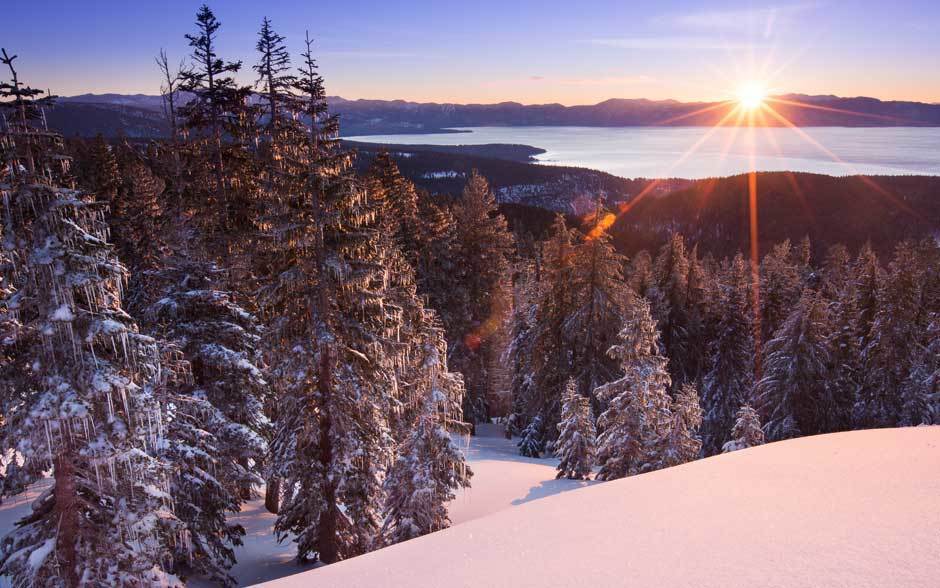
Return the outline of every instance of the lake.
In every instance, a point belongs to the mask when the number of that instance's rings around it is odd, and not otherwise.
[[[462,129],[462,133],[383,135],[344,137],[351,140],[380,143],[441,145],[522,144],[541,148],[547,151],[535,157],[542,164],[586,167],[629,178],[679,177],[692,179],[732,175],[756,169],[760,171],[799,171],[839,176],[856,174],[887,175],[909,174],[940,175],[940,128],[910,127],[871,128],[812,127],[795,130],[787,128],[629,127],[534,127],[478,127]]]

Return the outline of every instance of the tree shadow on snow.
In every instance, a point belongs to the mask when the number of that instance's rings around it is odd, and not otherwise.
[[[525,503],[585,487],[595,484],[595,481],[589,481],[562,479],[544,480],[537,486],[530,488],[526,496],[512,501],[512,505],[517,506]]]

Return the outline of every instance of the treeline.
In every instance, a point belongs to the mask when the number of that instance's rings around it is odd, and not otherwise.
[[[69,154],[61,137],[48,130],[43,113],[51,98],[19,81],[14,56],[2,55],[11,79],[0,87],[4,119],[0,136],[3,291],[0,307],[0,402],[2,406],[2,495],[16,495],[51,474],[32,510],[1,543],[0,572],[19,586],[168,586],[199,576],[226,585],[245,529],[226,520],[263,487],[279,539],[296,541],[298,561],[330,563],[449,526],[446,505],[473,475],[453,436],[468,433],[467,419],[486,417],[483,396],[498,360],[489,343],[502,319],[513,239],[484,178],[472,174],[460,202],[442,206],[405,180],[388,155],[380,155],[365,173],[355,174],[352,154],[341,148],[308,37],[298,60],[266,19],[258,35],[254,87],[240,86],[234,78],[243,65],[218,55],[219,20],[203,5],[188,40],[193,55],[177,70],[161,52],[160,64],[170,140],[141,145],[79,142]],[[175,102],[180,91],[194,97],[182,105]]]
[[[596,466],[599,480],[621,477],[763,442],[861,428],[933,424],[940,421],[940,247],[934,239],[900,242],[885,261],[866,244],[854,255],[842,244],[829,247],[815,264],[811,241],[779,243],[754,264],[740,255],[720,260],[689,247],[677,233],[654,256],[643,250],[630,260],[615,251],[608,236],[595,230],[584,235],[557,219],[553,236],[520,268],[510,351],[514,369],[510,431],[521,436],[520,453],[534,457],[553,449],[562,459],[559,476],[585,477]]]

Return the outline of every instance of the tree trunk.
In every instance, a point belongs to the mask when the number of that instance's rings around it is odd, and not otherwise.
[[[76,549],[79,532],[79,516],[73,466],[70,456],[66,454],[61,454],[55,459],[54,468],[55,491],[54,489],[56,519],[58,524],[56,543],[56,555],[61,566],[62,579],[68,588],[77,588],[79,584],[79,576],[77,568],[78,560]]]
[[[326,476],[323,497],[327,508],[321,513],[317,528],[317,546],[319,560],[326,564],[330,564],[339,560],[339,548],[337,538],[338,521],[337,520],[338,512],[336,492],[336,483],[330,475],[333,459],[333,453],[331,433],[331,418],[329,406],[332,395],[332,369],[329,346],[324,345],[321,352],[318,383],[324,404],[321,408],[320,422],[319,461]]]
[[[279,510],[280,496],[280,478],[272,476],[267,482],[266,487],[264,504],[266,509],[273,514],[278,514]]]

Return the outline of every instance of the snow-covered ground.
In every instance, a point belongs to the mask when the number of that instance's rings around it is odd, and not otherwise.
[[[453,513],[462,522],[449,529],[333,565],[274,581],[270,588],[313,586],[361,587],[396,586],[422,587],[459,586],[685,586],[730,588],[761,586],[800,587],[919,587],[939,585],[940,563],[940,426],[851,432],[786,441],[732,453],[649,474],[565,492],[568,487],[552,484],[548,461],[530,463],[503,451],[508,445],[484,436],[474,442],[475,492],[458,500]],[[521,497],[510,499],[509,487],[528,478],[518,470],[532,473]],[[517,508],[503,508],[508,503],[525,502]],[[549,496],[544,499],[526,502],[525,497]],[[489,506],[498,511],[483,517]]]
[[[494,425],[479,425],[477,429],[478,436],[471,438],[467,452],[470,465],[474,472],[473,487],[461,492],[449,508],[453,524],[458,524],[592,483],[555,479],[557,459],[532,459],[519,456],[514,441],[508,441],[502,436],[501,427]],[[247,586],[305,572],[317,572],[309,567],[298,566],[294,561],[294,544],[288,541],[279,545],[272,532],[275,516],[265,510],[262,499],[257,499],[247,504],[233,520],[246,528],[244,545],[236,549],[237,564],[231,570],[240,585]],[[30,501],[38,495],[38,490],[31,490],[28,497],[24,495],[0,504],[0,536],[11,529],[16,520],[28,511]],[[189,584],[197,588],[209,587],[214,584],[192,579]],[[9,584],[0,579],[0,588],[5,588]]]

